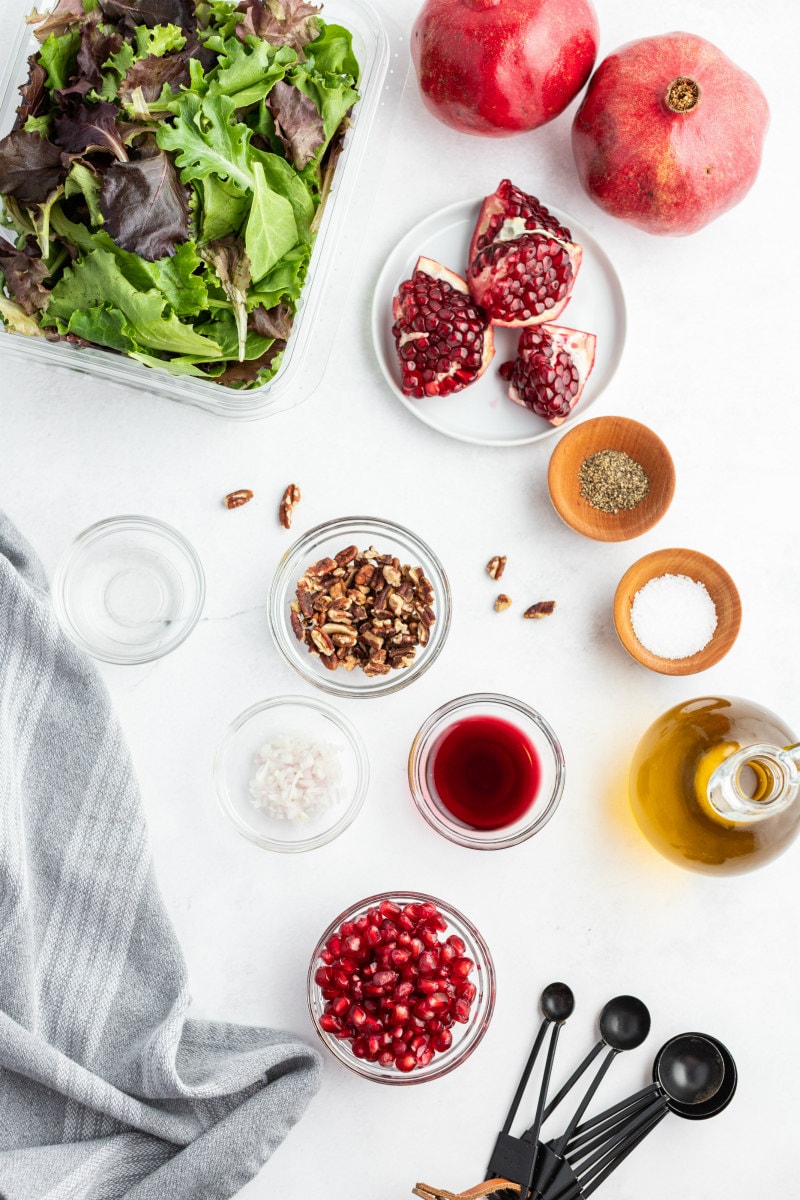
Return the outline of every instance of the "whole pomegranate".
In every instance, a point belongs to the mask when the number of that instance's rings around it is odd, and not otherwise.
[[[466,133],[502,137],[538,128],[561,113],[587,82],[597,54],[599,31],[591,0],[426,0],[412,30],[411,51],[424,104],[444,124]]]
[[[767,102],[757,83],[708,41],[688,33],[679,32],[629,42],[603,61],[594,74],[572,125],[572,146],[579,177],[587,193],[606,211],[654,234],[688,234],[696,231],[743,199],[757,176],[769,114]]]

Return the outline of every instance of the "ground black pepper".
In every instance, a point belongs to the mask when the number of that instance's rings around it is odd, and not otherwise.
[[[579,472],[580,494],[595,508],[607,513],[633,509],[644,499],[649,490],[649,480],[642,466],[622,450],[604,449],[583,460]]]

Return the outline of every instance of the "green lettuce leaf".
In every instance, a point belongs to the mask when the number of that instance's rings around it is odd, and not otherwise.
[[[102,298],[101,305],[119,309],[124,314],[140,345],[173,354],[199,354],[214,358],[220,355],[219,347],[215,342],[196,333],[191,326],[184,324],[174,315],[165,315],[166,300],[158,289],[141,291],[132,286],[119,271],[115,256],[104,249],[96,249],[67,269],[53,289],[45,323],[63,322],[68,324],[76,311],[88,312],[98,306],[98,298]]]
[[[235,183],[246,192],[255,189],[248,150],[251,131],[248,126],[233,119],[235,103],[231,97],[221,95],[202,99],[191,93],[185,93],[175,104],[176,115],[174,124],[162,124],[155,136],[160,147],[174,153],[176,165],[180,168],[182,182],[189,183],[212,174]]]
[[[39,60],[47,74],[46,85],[51,91],[65,88],[76,72],[78,51],[81,43],[80,28],[71,28],[59,36],[51,34],[44,43],[40,51]]]
[[[239,232],[247,216],[250,206],[250,197],[233,183],[220,181],[215,175],[209,175],[199,181],[201,200],[200,233],[198,240],[203,245]]]
[[[262,163],[253,163],[255,193],[245,232],[245,247],[251,266],[251,278],[257,284],[285,254],[299,243],[299,235],[291,203],[268,185]]]
[[[287,68],[297,63],[297,53],[288,47],[275,47],[266,42],[257,42],[251,38],[244,43],[234,37],[224,42],[224,51],[220,56],[219,65],[211,75],[208,90],[209,95],[233,96],[237,110],[249,107],[263,99],[274,85],[284,78]]]
[[[172,24],[158,25],[151,28],[143,25],[136,27],[136,40],[137,58],[143,58],[151,56],[161,57],[171,51],[183,49],[187,40],[180,27]]]

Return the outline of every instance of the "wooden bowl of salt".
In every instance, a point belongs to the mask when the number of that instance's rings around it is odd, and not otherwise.
[[[638,560],[625,572],[616,589],[613,610],[615,628],[622,645],[635,660],[651,670],[667,675],[686,675],[703,671],[721,660],[736,640],[741,622],[741,603],[736,585],[721,565],[706,555],[690,549],[670,548],[651,553]]]
[[[639,422],[628,418],[610,416],[587,420],[571,429],[559,442],[551,457],[548,469],[548,489],[554,509],[568,526],[584,536],[607,542],[629,540],[649,530],[661,519],[672,501],[675,485],[674,465],[667,447],[653,431]]]

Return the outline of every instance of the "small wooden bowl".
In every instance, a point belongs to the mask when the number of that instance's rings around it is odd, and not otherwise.
[[[548,485],[551,501],[557,513],[568,526],[585,536],[607,542],[628,540],[649,530],[661,519],[671,503],[675,486],[674,465],[668,449],[656,434],[645,425],[627,418],[610,416],[587,420],[570,430],[557,445],[550,459],[548,471]],[[584,460],[605,449],[623,451],[642,466],[649,480],[649,492],[635,508],[608,513],[594,507],[580,494],[579,471]]]
[[[686,675],[703,671],[721,660],[736,640],[741,622],[741,603],[737,588],[730,576],[716,561],[701,553],[689,549],[671,548],[650,553],[633,564],[622,577],[615,593],[613,612],[615,628],[622,645],[635,660],[652,670],[667,675]],[[704,585],[716,608],[717,626],[709,643],[696,654],[678,659],[663,658],[652,653],[642,645],[635,635],[631,619],[631,607],[636,594],[648,581],[666,574],[684,575]]]

